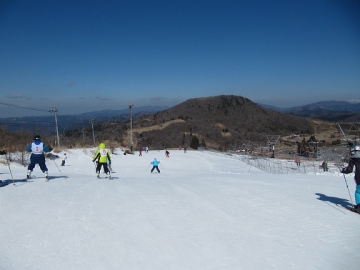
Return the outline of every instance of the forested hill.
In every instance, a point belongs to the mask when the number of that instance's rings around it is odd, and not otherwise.
[[[206,144],[215,147],[226,147],[232,144],[238,144],[245,140],[250,140],[254,142],[266,142],[266,135],[284,135],[294,133],[312,133],[313,129],[311,121],[307,119],[283,113],[270,109],[264,108],[248,99],[241,96],[227,95],[190,99],[180,104],[168,109],[145,116],[133,122],[133,133],[136,138],[136,143],[139,144],[162,148],[178,146],[189,146],[192,138],[195,134],[200,141],[205,141]]]
[[[315,125],[314,120],[284,113],[263,107],[242,96],[225,95],[210,97],[190,99],[171,108],[153,113],[148,113],[139,118],[133,118],[131,130],[129,120],[122,122],[114,121],[98,122],[94,124],[94,131],[90,125],[75,129],[69,129],[60,134],[61,145],[68,147],[90,145],[102,141],[116,145],[122,145],[129,149],[131,133],[132,132],[134,150],[141,146],[147,146],[153,149],[161,149],[179,147],[189,147],[194,138],[201,144],[214,149],[228,149],[235,145],[243,145],[244,141],[249,141],[254,145],[264,145],[268,142],[266,136],[272,135],[313,134]],[[4,135],[4,143],[16,145],[23,139],[27,142],[32,134],[19,134]],[[55,146],[56,138],[54,134],[41,133],[44,140]],[[22,141],[20,149],[27,143]]]

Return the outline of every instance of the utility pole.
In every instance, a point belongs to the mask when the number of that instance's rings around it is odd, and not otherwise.
[[[52,107],[54,108],[49,111],[50,113],[54,113],[55,117],[56,128],[57,142],[57,146],[60,147],[60,143],[58,129],[57,113],[58,113],[57,107]]]
[[[135,106],[133,105],[129,105],[130,113],[130,151],[133,152],[133,145],[132,130],[132,108]]]
[[[85,137],[85,128],[82,128],[82,141],[84,141]]]
[[[271,147],[272,153],[272,154],[271,158],[275,158],[275,144],[279,141],[280,137],[280,135],[265,135],[268,141],[267,144]]]
[[[91,119],[89,122],[91,123],[93,136],[93,141],[94,147],[96,147],[95,143],[95,139],[94,128],[93,123],[94,119]]]

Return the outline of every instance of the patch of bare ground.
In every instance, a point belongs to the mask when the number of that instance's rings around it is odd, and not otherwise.
[[[164,129],[173,124],[178,123],[185,123],[186,121],[181,119],[177,119],[175,120],[171,120],[164,123],[163,124],[159,124],[147,127],[139,127],[133,128],[133,132],[137,132],[138,133],[150,131],[155,130],[159,130]]]
[[[171,120],[164,123],[158,124],[152,126],[142,127],[136,127],[132,129],[133,135],[133,136],[136,134],[140,134],[144,132],[147,132],[157,130],[162,130],[170,126],[171,125],[178,123],[183,123],[187,121],[180,119],[174,119],[176,120]],[[130,136],[131,130],[127,130],[124,137],[123,136],[123,141],[126,142]],[[134,147],[137,147],[137,144],[135,140],[134,141]]]
[[[229,132],[221,132],[222,137],[230,137],[233,135]]]

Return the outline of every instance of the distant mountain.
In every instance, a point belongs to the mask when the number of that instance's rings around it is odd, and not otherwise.
[[[141,146],[147,146],[153,149],[163,149],[184,146],[189,147],[198,140],[199,146],[205,146],[214,149],[229,149],[236,146],[240,147],[246,140],[264,146],[269,143],[268,138],[274,136],[278,139],[280,135],[299,134],[312,134],[314,130],[313,121],[303,118],[265,108],[244,97],[231,95],[218,96],[190,99],[175,106],[167,109],[144,115],[138,118],[134,118],[131,127],[129,121],[129,111],[126,115],[126,122],[108,121],[99,122],[94,125],[94,131],[97,142],[102,141],[109,145],[114,142],[128,148],[132,141],[135,151]],[[63,145],[88,144],[92,142],[92,131],[88,124],[87,129],[81,128],[66,131],[61,138]]]
[[[360,120],[359,116],[360,110],[360,103],[352,103],[344,101],[322,101],[306,105],[293,107],[289,108],[279,108],[272,106],[262,104],[261,106],[273,109],[277,111],[308,118],[317,119],[328,121],[346,121],[351,122]]]
[[[94,123],[101,122],[125,122],[130,120],[130,109],[124,109],[122,110],[109,110],[93,111],[80,114],[70,115],[57,115],[59,133],[65,130],[79,128],[79,127],[88,126],[91,119]],[[48,131],[55,132],[55,118],[53,114],[49,116],[38,116],[20,117],[0,118],[0,125],[11,130]],[[136,119],[147,114],[156,112],[167,109],[169,107],[161,106],[147,106],[135,107],[132,108],[132,113],[133,119]]]
[[[271,109],[279,112],[284,112],[282,111],[286,110],[286,108],[282,108],[270,105],[258,103],[259,105],[265,108]]]
[[[101,141],[112,147],[119,145],[128,148],[132,141],[135,150],[142,146],[147,146],[153,149],[164,149],[182,146],[190,147],[194,143],[214,149],[227,149],[243,147],[250,144],[268,147],[277,140],[286,138],[292,134],[313,134],[315,129],[318,135],[324,130],[328,133],[336,127],[331,123],[316,121],[290,113],[279,112],[278,110],[266,108],[242,96],[226,95],[190,99],[171,108],[157,107],[143,107],[133,108],[133,120],[130,126],[130,110],[106,110],[95,112],[89,112],[77,115],[58,115],[60,142],[68,147],[90,145]],[[22,124],[33,132],[45,127],[52,133],[43,133],[48,141],[54,142],[55,121],[53,116],[41,117],[15,118],[7,119],[12,124]],[[318,106],[313,105],[306,109],[304,105],[303,111],[310,110],[316,111]],[[294,147],[295,142],[290,143],[290,147]],[[94,126],[88,122],[93,119]],[[302,109],[293,110],[301,113]],[[335,140],[334,136],[329,140]]]
[[[352,103],[344,101],[320,101],[322,102],[318,102],[302,106],[292,107],[293,108],[284,109],[285,112],[290,113],[312,111],[333,112],[349,113],[360,112],[360,103]]]
[[[313,132],[312,122],[307,119],[279,112],[265,108],[244,97],[229,95],[222,95],[220,96],[190,99],[166,110],[142,117],[133,123],[133,133],[136,140],[137,144],[146,145],[158,148],[171,147],[183,145],[190,146],[193,135],[196,135],[200,142],[204,140],[208,146],[214,148],[221,147],[230,147],[230,145],[242,144],[245,140],[266,144],[267,139],[264,135],[277,135],[309,133]],[[126,133],[123,138],[129,138]]]

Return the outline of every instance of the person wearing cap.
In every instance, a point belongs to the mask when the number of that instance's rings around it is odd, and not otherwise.
[[[28,145],[26,149],[26,151],[31,153],[29,167],[28,165],[27,179],[31,179],[31,173],[33,170],[36,164],[38,164],[43,173],[44,173],[47,180],[49,179],[48,172],[48,168],[46,167],[45,160],[45,152],[50,152],[50,148],[45,144],[41,141],[41,137],[39,135],[35,135],[33,139],[33,142]]]
[[[109,151],[105,148],[105,144],[104,143],[100,143],[98,149],[93,158],[93,162],[97,161],[96,162],[97,164],[96,169],[97,177],[100,178],[99,174],[100,174],[101,167],[103,166],[104,172],[111,177],[109,169],[107,164],[109,161],[109,165],[111,164],[111,160]]]
[[[355,177],[354,177],[356,184],[355,197],[355,201],[356,205],[354,206],[354,210],[359,213],[360,213],[360,145],[355,144],[351,146],[350,151],[350,158],[347,167],[341,169],[341,173],[347,174],[352,173],[354,169],[354,165],[356,167],[355,172]]]

